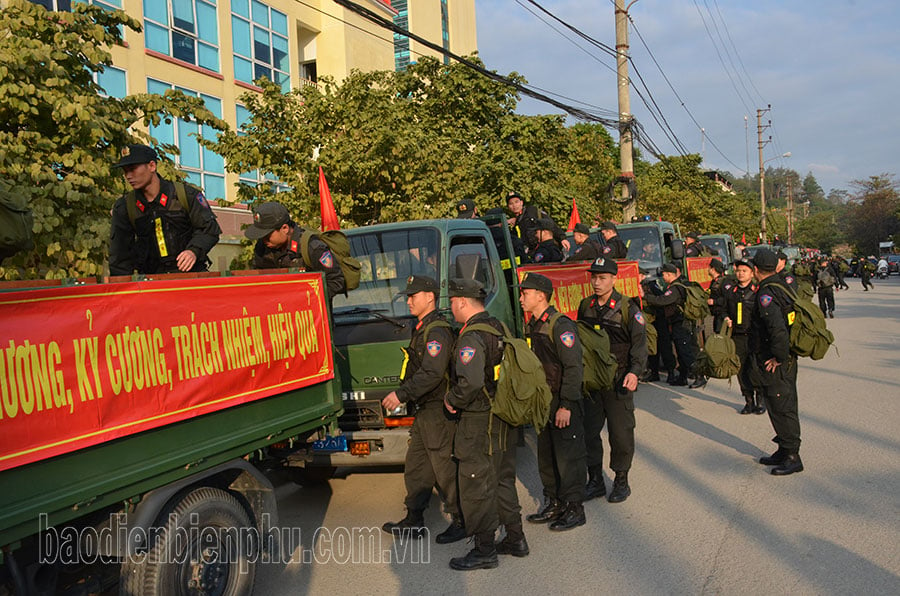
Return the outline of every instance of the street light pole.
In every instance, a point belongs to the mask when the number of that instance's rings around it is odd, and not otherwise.
[[[763,127],[762,120],[762,115],[770,110],[771,106],[770,103],[765,110],[761,109],[757,109],[758,134],[758,149],[760,192],[761,218],[760,225],[760,243],[764,244],[767,242],[766,231],[766,212],[765,189],[765,175],[763,155],[763,147],[771,140],[771,136],[764,143],[763,138],[763,129],[770,127],[771,121]]]

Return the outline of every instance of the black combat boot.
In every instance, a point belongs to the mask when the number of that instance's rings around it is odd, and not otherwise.
[[[498,553],[494,543],[494,537],[492,533],[482,535],[480,534],[475,536],[475,547],[471,550],[463,557],[452,558],[449,564],[452,569],[459,570],[491,569],[498,567]]]
[[[757,415],[765,414],[766,410],[764,403],[764,398],[760,395],[758,393],[755,397],[755,404],[753,408],[753,413]]]
[[[461,519],[454,516],[450,524],[446,530],[436,536],[436,543],[441,544],[447,544],[459,541],[466,537],[466,531],[463,523]]]
[[[743,409],[739,413],[743,415],[748,415],[754,412],[755,405],[754,401],[754,397],[752,394],[749,396],[745,396],[745,405]]]
[[[549,529],[555,531],[564,531],[586,524],[586,518],[582,502],[568,502],[564,511],[558,518],[549,525]]]
[[[769,456],[763,456],[758,460],[760,464],[770,466],[777,466],[782,464],[786,459],[788,455],[786,451],[780,446],[773,454]]]
[[[648,370],[641,376],[640,381],[646,383],[661,381],[660,380],[660,376],[658,371]]]
[[[503,540],[496,545],[496,551],[500,554],[506,554],[518,557],[524,557],[528,555],[530,551],[524,533],[521,522],[516,524],[510,524],[506,525],[506,535]]]
[[[606,488],[602,473],[602,469],[598,467],[594,469],[589,469],[589,479],[585,487],[585,501],[604,496],[606,495]]]
[[[631,490],[628,481],[628,471],[617,471],[612,490],[608,498],[609,503],[618,503],[627,499],[631,495]]]
[[[779,465],[771,470],[772,475],[780,476],[789,475],[794,473],[803,471],[804,467],[798,453],[792,453],[786,455],[783,462]]]
[[[554,520],[564,512],[564,504],[561,502],[553,498],[547,498],[543,509],[536,513],[527,516],[526,520],[531,523],[547,523]]]
[[[400,536],[418,539],[422,537],[427,530],[425,526],[423,514],[421,511],[408,511],[405,517],[401,520],[397,522],[387,522],[382,527],[383,531],[396,536]]]
[[[694,380],[694,381],[690,383],[689,388],[694,389],[698,389],[703,387],[707,385],[708,379],[705,375],[697,375]]]

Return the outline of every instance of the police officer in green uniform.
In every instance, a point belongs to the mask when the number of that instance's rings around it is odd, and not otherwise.
[[[582,385],[583,373],[582,350],[575,323],[548,304],[553,292],[552,280],[538,273],[528,273],[520,285],[520,302],[523,310],[531,315],[525,331],[528,342],[542,364],[553,396],[548,419],[544,428],[538,436],[537,455],[545,502],[541,511],[525,517],[531,523],[549,523],[550,530],[563,531],[585,524],[583,479],[586,473],[582,397]]]
[[[446,413],[442,402],[448,386],[450,361],[455,338],[448,323],[435,308],[440,288],[433,278],[425,276],[410,276],[404,292],[410,312],[417,320],[409,345],[405,352],[406,358],[401,373],[401,386],[382,400],[382,404],[389,413],[404,404],[415,409],[415,418],[411,430],[405,464],[404,477],[407,493],[405,501],[407,515],[398,522],[389,522],[383,525],[383,530],[390,533],[403,533],[415,538],[421,537],[426,531],[423,514],[429,503],[433,487],[437,487],[445,508],[452,518],[450,527],[435,538],[438,543],[448,543],[465,538],[465,531],[458,508],[456,468],[451,458],[453,435],[455,424]]]
[[[605,244],[602,248],[600,256],[611,259],[625,259],[627,256],[627,247],[618,236],[617,232],[617,228],[614,222],[606,221],[600,227]]]
[[[727,280],[723,286],[725,298],[725,322],[732,330],[732,337],[741,366],[738,376],[739,386],[746,403],[739,414],[764,414],[765,410],[762,394],[754,387],[752,350],[749,341],[751,317],[755,307],[757,287],[753,280],[753,264],[745,260],[738,260],[733,263],[736,280]]]
[[[538,222],[538,227],[536,232],[536,236],[539,242],[532,255],[532,263],[538,263],[561,262],[564,256],[562,251],[554,236],[557,225],[549,218],[541,218]]]
[[[610,467],[615,473],[613,488],[608,498],[611,503],[623,502],[631,493],[628,476],[635,450],[634,428],[635,424],[633,395],[648,358],[645,318],[635,302],[614,289],[618,268],[614,259],[598,258],[589,268],[594,295],[585,298],[579,305],[578,320],[600,327],[607,332],[610,342],[610,350],[616,357],[618,365],[614,385],[611,389],[592,393],[585,401],[585,424],[588,473],[588,482],[585,489],[587,499],[605,496],[606,489],[602,474],[603,452],[601,432],[606,423],[610,446]]]
[[[662,311],[669,326],[669,334],[675,346],[679,367],[679,373],[677,378],[668,380],[668,384],[675,386],[686,386],[688,382],[688,375],[693,373],[693,367],[698,351],[698,346],[696,342],[694,322],[682,316],[687,295],[680,269],[676,264],[666,262],[661,269],[663,278],[667,285],[661,296],[645,294],[643,298],[645,303]]]
[[[451,310],[456,321],[463,324],[452,354],[450,389],[443,402],[447,411],[459,417],[452,451],[458,463],[457,474],[460,509],[464,519],[467,535],[474,537],[474,548],[464,556],[451,559],[450,568],[461,570],[497,568],[498,558],[495,543],[495,533],[498,526],[497,497],[497,481],[490,453],[491,402],[496,391],[497,383],[493,372],[502,359],[501,339],[485,331],[465,330],[468,326],[481,323],[502,331],[502,324],[484,310],[485,291],[481,283],[475,280],[454,278],[449,283]]]
[[[592,262],[601,255],[602,248],[599,243],[590,238],[590,230],[586,224],[579,223],[574,226],[573,235],[577,248],[574,254],[566,260],[569,262],[588,261]]]
[[[306,230],[293,222],[286,208],[278,202],[267,202],[259,206],[254,214],[254,222],[243,231],[248,239],[257,241],[254,250],[253,267],[257,269],[300,267],[310,271],[321,271],[325,273],[326,283],[329,297],[346,292],[346,283],[339,263],[327,245],[314,235],[310,235],[308,242],[309,263],[305,262],[301,243]]]
[[[109,261],[110,275],[132,275],[135,271],[144,274],[207,271],[208,253],[217,243],[221,232],[217,219],[201,190],[192,186],[163,179],[157,172],[158,155],[154,149],[146,145],[127,145],[121,152],[121,160],[112,167],[122,168],[125,179],[134,189],[117,200],[112,209]],[[179,195],[179,188],[184,194],[184,202]]]
[[[793,316],[793,300],[783,286],[783,281],[776,272],[777,256],[769,249],[760,249],[753,258],[756,277],[759,281],[756,304],[751,321],[751,341],[755,349],[756,362],[754,372],[762,389],[776,436],[775,441],[779,446],[772,455],[760,458],[759,463],[773,467],[771,471],[773,475],[788,475],[804,470],[799,454],[801,440],[798,410],[797,379],[797,358],[790,350],[790,323]]]

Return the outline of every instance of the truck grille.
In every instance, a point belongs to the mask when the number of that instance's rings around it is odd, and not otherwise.
[[[349,400],[343,401],[344,413],[339,419],[340,429],[347,430],[379,429],[384,427],[381,402],[376,400],[361,400],[357,401]]]

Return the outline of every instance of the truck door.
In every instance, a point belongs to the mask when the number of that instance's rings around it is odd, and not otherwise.
[[[459,277],[474,279],[482,283],[487,294],[484,306],[492,315],[508,324],[513,320],[514,314],[508,292],[504,291],[507,286],[502,266],[493,237],[489,240],[486,233],[469,230],[463,230],[451,233],[448,257],[448,274],[450,278]],[[513,266],[508,269],[514,273]]]

